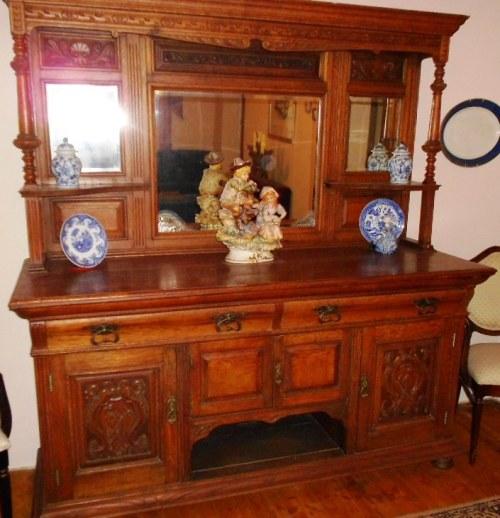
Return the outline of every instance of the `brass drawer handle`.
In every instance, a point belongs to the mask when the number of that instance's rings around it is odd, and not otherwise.
[[[364,398],[368,397],[369,393],[369,384],[368,379],[366,375],[363,375],[360,380],[360,398]]]
[[[424,298],[417,300],[414,302],[417,309],[419,315],[428,315],[435,314],[438,308],[439,300],[435,298],[431,297],[432,298]]]
[[[114,324],[100,324],[102,325],[95,326],[90,329],[92,335],[91,338],[91,343],[96,346],[108,344],[113,344],[118,342],[120,338],[118,331],[118,325]]]
[[[176,423],[177,419],[177,401],[175,396],[172,396],[168,398],[167,403],[167,423],[172,424]]]
[[[341,315],[340,310],[338,306],[332,305],[326,305],[315,308],[314,311],[318,316],[320,323],[337,322],[341,320]]]
[[[283,381],[283,371],[282,364],[279,362],[275,364],[274,369],[274,381],[276,385],[281,385]]]
[[[242,320],[245,316],[241,313],[237,313],[230,312],[218,315],[214,319],[217,332],[241,331],[242,326]]]

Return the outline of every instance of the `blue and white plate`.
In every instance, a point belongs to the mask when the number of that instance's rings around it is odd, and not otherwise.
[[[359,219],[359,227],[362,235],[370,243],[374,244],[382,238],[391,237],[395,240],[400,236],[404,229],[405,223],[405,217],[404,213],[399,205],[391,199],[379,198],[368,203],[361,212]]]
[[[62,249],[67,258],[75,265],[84,268],[93,268],[102,262],[106,255],[108,246],[107,236],[105,230],[99,221],[93,217],[87,214],[74,214],[65,220],[61,228],[60,237],[60,241]]]

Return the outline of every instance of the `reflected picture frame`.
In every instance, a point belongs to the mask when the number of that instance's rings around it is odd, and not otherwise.
[[[451,109],[443,120],[441,130],[441,145],[443,153],[452,163],[464,167],[474,167],[482,165],[494,159],[500,152],[500,106],[489,100],[477,98],[461,102]]]
[[[295,126],[297,102],[286,99],[280,99],[274,101],[269,104],[269,126],[268,131],[269,137],[285,142],[292,143],[295,133]]]

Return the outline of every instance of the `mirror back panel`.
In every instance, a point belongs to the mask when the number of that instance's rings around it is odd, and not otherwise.
[[[63,256],[57,237],[65,216],[86,211],[104,223],[109,236],[109,255],[163,253],[221,249],[212,229],[199,222],[199,195],[208,153],[222,153],[225,174],[236,157],[251,161],[255,180],[276,187],[288,214],[284,230],[284,246],[363,244],[356,223],[362,204],[376,196],[390,196],[407,210],[410,188],[396,190],[389,186],[386,172],[369,175],[365,164],[373,145],[381,141],[390,149],[401,140],[413,151],[420,63],[423,58],[443,59],[447,51],[447,39],[466,18],[413,12],[321,4],[303,1],[254,3],[205,1],[193,3],[166,1],[135,0],[133,12],[119,2],[95,2],[87,9],[60,1],[33,0],[22,18],[12,17],[17,63],[28,58],[28,68],[15,65],[20,93],[21,131],[18,142],[25,156],[25,184],[21,192],[27,203],[31,261],[42,265],[46,258]],[[79,186],[63,189],[58,186],[50,165],[58,146],[66,137],[75,147],[83,163]],[[166,232],[158,227],[162,211],[174,211],[183,222],[182,228]]]

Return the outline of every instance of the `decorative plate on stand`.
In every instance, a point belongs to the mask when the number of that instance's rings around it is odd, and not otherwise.
[[[379,198],[368,203],[361,212],[359,219],[359,227],[362,235],[370,243],[375,244],[383,238],[390,236],[395,240],[400,236],[404,229],[405,223],[405,217],[404,213],[399,205],[391,199]]]
[[[87,214],[74,214],[65,220],[61,228],[60,237],[60,242],[62,249],[68,260],[78,267],[87,268],[93,268],[102,262],[106,255],[108,246],[107,236],[104,228],[98,220]]]

